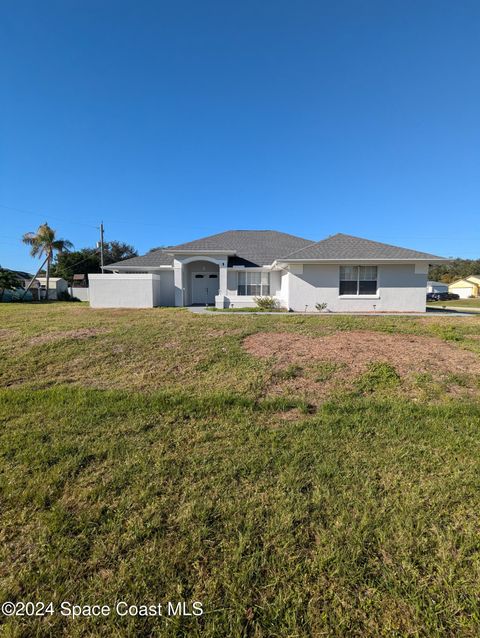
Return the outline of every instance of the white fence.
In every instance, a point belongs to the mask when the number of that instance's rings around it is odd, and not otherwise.
[[[70,287],[70,294],[74,297],[81,300],[82,301],[89,301],[89,288],[87,287],[72,287],[74,286]]]

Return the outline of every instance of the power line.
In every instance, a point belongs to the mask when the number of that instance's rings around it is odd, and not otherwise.
[[[83,222],[73,221],[70,219],[67,220],[63,218],[44,213],[41,213],[19,208],[5,205],[0,203],[0,208],[2,208],[13,211],[22,213],[24,214],[33,215],[37,217],[47,216],[51,219],[84,226],[97,229],[99,227]]]
[[[5,205],[0,203],[0,208],[38,217],[47,216],[51,219],[77,225],[81,225],[90,228],[94,228],[98,230],[100,226],[89,223],[77,221],[72,221],[72,218],[67,219],[49,214],[36,212],[29,210]],[[430,240],[452,240],[451,236],[443,235],[396,235],[393,241],[404,240],[408,241],[429,239]],[[135,219],[134,223],[135,227],[141,226],[150,227],[165,227],[164,222],[142,222]],[[128,224],[132,225],[133,221],[132,219],[115,218],[114,222],[106,222],[113,224]],[[465,237],[460,241],[472,241],[477,243],[480,240],[472,237]]]
[[[38,217],[43,218],[47,217],[53,220],[76,225],[81,225],[90,228],[94,228],[98,230],[100,226],[85,222],[73,221],[71,218],[67,219],[42,212],[42,213],[11,206],[0,204],[0,208]],[[160,222],[139,222],[135,221],[135,226],[156,227],[164,227],[164,223]],[[126,219],[116,218],[113,222],[107,220],[107,223],[114,224],[132,224],[132,219]]]
[[[94,225],[90,223],[74,221],[42,212],[42,213],[11,206],[0,204],[0,208],[35,216],[40,218],[45,217],[58,221],[85,226],[91,228],[99,229],[99,225]],[[164,227],[164,223],[160,222],[137,222],[135,219],[135,226],[158,227]],[[132,218],[130,219],[115,218],[114,222],[107,220],[107,223],[114,224],[132,224]]]
[[[73,268],[82,263],[89,260],[93,255],[98,254],[99,251],[98,250],[94,250],[90,255],[83,259],[73,264],[69,264],[68,266],[69,268]],[[63,254],[67,254],[69,253],[65,253]]]
[[[74,221],[60,217],[47,214],[43,212],[42,213],[11,206],[5,205],[0,203],[0,208],[35,216],[36,217],[47,217],[50,219],[67,223],[85,226],[91,228],[99,229],[99,226],[84,222]],[[135,221],[135,225],[152,227],[163,226],[162,222],[139,222]],[[108,223],[128,224],[132,224],[132,219],[123,219],[115,218],[114,222],[110,222]]]

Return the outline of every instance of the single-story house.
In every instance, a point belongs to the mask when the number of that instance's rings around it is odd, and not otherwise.
[[[454,282],[449,285],[448,290],[451,293],[458,294],[460,298],[476,297],[480,296],[480,275],[473,275],[462,279],[458,280]]]
[[[58,299],[61,294],[67,292],[68,294],[68,284],[66,280],[60,277],[49,277],[49,299],[54,300]],[[40,282],[41,294],[42,298],[45,298],[46,292],[46,277],[38,277],[38,281]]]
[[[7,301],[18,300],[23,298],[28,301],[31,300],[38,300],[39,296],[40,282],[36,279],[34,279],[34,275],[28,272],[8,269],[4,269],[13,274],[18,279],[18,287],[15,291],[4,290],[2,296],[2,301]],[[33,282],[30,287],[29,291],[25,295],[25,290],[33,280]]]
[[[430,281],[427,281],[427,293],[444,293],[448,292],[448,288],[449,288],[448,284],[442,282],[432,281],[428,280]]]
[[[231,230],[171,247],[152,251],[145,255],[124,260],[104,267],[112,274],[89,274],[91,307],[134,307],[214,305],[218,308],[254,307],[256,296],[273,296],[282,307],[297,311],[314,311],[317,303],[325,303],[328,310],[335,312],[376,311],[425,312],[428,265],[449,261],[441,257],[339,233],[318,242],[276,231]]]

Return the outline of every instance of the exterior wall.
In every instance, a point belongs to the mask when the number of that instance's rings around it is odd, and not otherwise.
[[[116,274],[89,274],[90,289],[90,307],[95,308],[151,308],[159,302],[160,278],[157,274],[129,274],[120,273]]]
[[[314,312],[316,303],[327,302],[327,310],[335,312],[425,312],[426,305],[427,267],[422,264],[378,264],[378,290],[376,295],[339,296],[339,264],[332,264],[299,264],[287,270],[270,271],[270,294],[276,297],[282,306],[293,310]],[[182,263],[176,262],[174,269],[166,269],[158,274],[122,273],[103,275],[90,275],[90,303],[92,307],[122,307],[137,308],[159,306],[176,306],[190,303],[191,296],[190,287],[192,272],[219,272],[220,291],[215,301],[218,307],[255,307],[254,297],[237,295],[237,274],[241,269],[227,269],[204,259]]]
[[[160,296],[159,301],[157,305],[171,307],[175,306],[175,297],[174,278],[174,274],[173,270],[169,270],[165,269],[165,272],[161,271],[158,276],[160,277]]]
[[[339,296],[339,264],[303,264],[303,272],[287,273],[288,281],[288,307],[295,311],[315,311],[315,304],[325,302],[328,310],[335,312],[370,312],[374,311],[415,312],[425,312],[426,304],[426,292],[427,276],[426,269],[420,268],[416,269],[414,264],[392,264],[378,265],[378,288],[377,295],[359,296]],[[416,272],[416,270],[425,270],[425,272]]]
[[[289,274],[286,270],[282,270],[280,273],[281,282],[280,280],[280,289],[278,293],[278,298],[281,305],[286,308],[289,308]]]
[[[225,297],[225,307],[237,307],[241,308],[248,307],[256,307],[255,297],[243,295],[239,296],[237,293],[238,281],[238,272],[244,271],[244,269],[235,269],[237,268],[227,270],[227,289]],[[283,306],[286,306],[286,298],[284,299],[281,292],[282,286],[282,275],[281,271],[270,271],[270,296],[276,297]]]
[[[81,300],[82,301],[88,301],[89,299],[89,288],[87,287],[74,287],[72,286],[70,290],[70,294],[74,297]]]
[[[154,307],[160,306],[162,305],[161,300],[161,279],[158,275],[154,275],[155,278],[152,283],[152,302]]]

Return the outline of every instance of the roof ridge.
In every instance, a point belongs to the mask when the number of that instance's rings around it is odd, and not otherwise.
[[[283,256],[283,259],[293,258],[304,253],[308,254],[309,251],[316,248],[321,251],[324,246],[326,251],[333,249],[329,244],[332,240],[340,240],[338,245],[341,247],[343,239],[353,243],[351,244],[354,251],[357,247],[359,251],[366,250],[374,250],[372,249],[383,250],[398,251],[404,253],[410,253],[412,257],[416,254],[419,259],[429,258],[436,259],[443,259],[445,258],[415,249],[407,248],[396,245],[347,234],[343,233],[336,233],[318,241],[296,250],[288,254]],[[337,244],[334,241],[332,245],[334,248]],[[354,242],[358,242],[356,247]],[[305,257],[307,259],[313,257]]]
[[[306,249],[318,244],[319,242],[323,240],[319,240],[313,242],[286,255],[284,255],[284,258],[289,257],[290,257],[295,254]]]
[[[236,233],[273,233],[277,235],[288,237],[298,240],[302,240],[307,242],[311,240],[289,233],[272,229],[230,229],[223,231],[217,233],[177,244],[171,247],[171,249],[177,248],[186,244],[191,244],[200,242],[214,238],[224,235]]]
[[[346,235],[342,233],[335,233],[334,235],[330,235],[323,239],[315,241],[308,245],[294,251],[293,252],[286,255],[283,257],[290,257],[295,254],[306,249],[310,248],[310,247],[321,243],[331,238],[339,236],[352,237],[354,236],[352,236]]]

